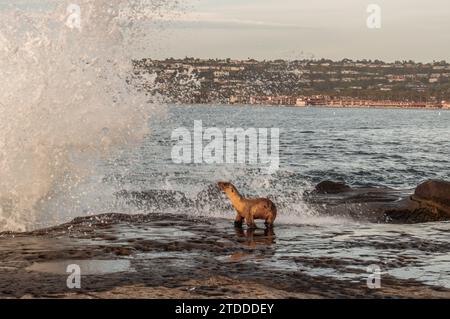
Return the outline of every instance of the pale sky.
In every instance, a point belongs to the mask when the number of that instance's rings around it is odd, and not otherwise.
[[[444,59],[450,61],[450,0],[279,0],[181,0],[185,5],[185,9],[173,14],[168,14],[159,25],[164,27],[148,31],[159,34],[149,46],[149,55],[156,58],[192,56],[202,58],[250,58],[264,59],[287,58],[292,59],[313,57],[337,59],[348,58],[363,58],[388,60],[415,60],[425,62]],[[369,15],[366,11],[369,4],[378,4],[381,8],[381,29],[369,29],[366,24]],[[0,2],[31,3],[38,0],[0,0]]]
[[[192,8],[185,16],[186,22],[179,22],[172,27],[173,31],[166,39],[167,54],[177,56],[245,58],[249,57],[270,59],[279,58],[293,58],[313,55],[319,58],[323,57],[335,59],[348,58],[364,58],[390,60],[402,59],[425,61],[450,59],[450,0],[444,0],[266,0],[190,0]],[[367,6],[373,3],[381,6],[381,29],[368,29],[366,22],[368,17]]]

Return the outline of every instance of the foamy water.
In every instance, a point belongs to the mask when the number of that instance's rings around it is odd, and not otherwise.
[[[2,85],[0,93],[0,230],[23,230],[32,226],[41,218],[56,219],[55,215],[78,209],[81,197],[100,188],[96,179],[96,160],[107,157],[118,146],[131,145],[141,140],[148,129],[147,119],[164,111],[158,104],[148,103],[149,97],[138,91],[131,83],[132,59],[142,45],[145,32],[136,21],[144,20],[165,6],[173,5],[174,1],[142,0],[78,0],[80,24],[74,24],[73,12],[69,10],[70,1],[46,1],[39,10],[29,10],[11,5],[0,10],[0,78]],[[81,210],[71,215],[84,214]]]

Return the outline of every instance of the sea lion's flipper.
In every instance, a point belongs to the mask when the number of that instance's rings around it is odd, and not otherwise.
[[[266,221],[265,224],[266,228],[269,229],[273,229],[274,225],[275,224]]]
[[[238,228],[242,228],[243,224],[243,222],[241,221],[234,221],[234,227]]]

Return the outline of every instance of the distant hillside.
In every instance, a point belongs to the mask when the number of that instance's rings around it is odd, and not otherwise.
[[[224,60],[206,60],[188,58],[184,59],[167,59],[162,61],[147,59],[135,61],[135,75],[140,86],[154,94],[159,93],[172,102],[191,103],[249,103],[252,97],[268,97],[285,96],[294,98],[317,95],[361,99],[428,102],[450,100],[450,64],[444,61],[425,64],[408,61],[385,63],[381,61],[354,61],[346,59],[341,61],[319,60],[284,61],[285,60],[265,61],[248,60],[240,61],[228,59]]]

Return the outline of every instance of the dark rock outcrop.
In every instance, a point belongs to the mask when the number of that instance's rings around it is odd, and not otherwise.
[[[346,192],[351,190],[351,187],[350,187],[344,183],[340,182],[326,181],[324,181],[320,183],[315,187],[315,192],[321,194],[334,194],[339,193]]]
[[[314,191],[306,196],[307,200],[313,207],[317,211],[324,214],[343,216],[351,218],[373,222],[400,223],[420,223],[450,220],[450,182],[432,180],[425,182],[417,187],[413,195],[407,191],[401,191],[388,188],[352,188],[343,183],[339,183],[328,181],[323,182],[317,185]]]
[[[431,209],[439,215],[446,215],[450,220],[450,182],[435,180],[431,180],[423,183],[419,185],[416,189],[414,194],[411,198],[422,206]]]
[[[422,223],[442,221],[447,219],[440,217],[432,212],[432,211],[426,208],[418,208],[410,209],[407,208],[403,209],[399,209],[389,210],[385,211],[386,223],[410,224]]]
[[[413,223],[433,222],[450,220],[450,183],[445,181],[433,180],[429,180],[419,185],[415,190],[414,194],[409,197],[410,204],[407,207],[385,212],[386,215],[390,222]]]

